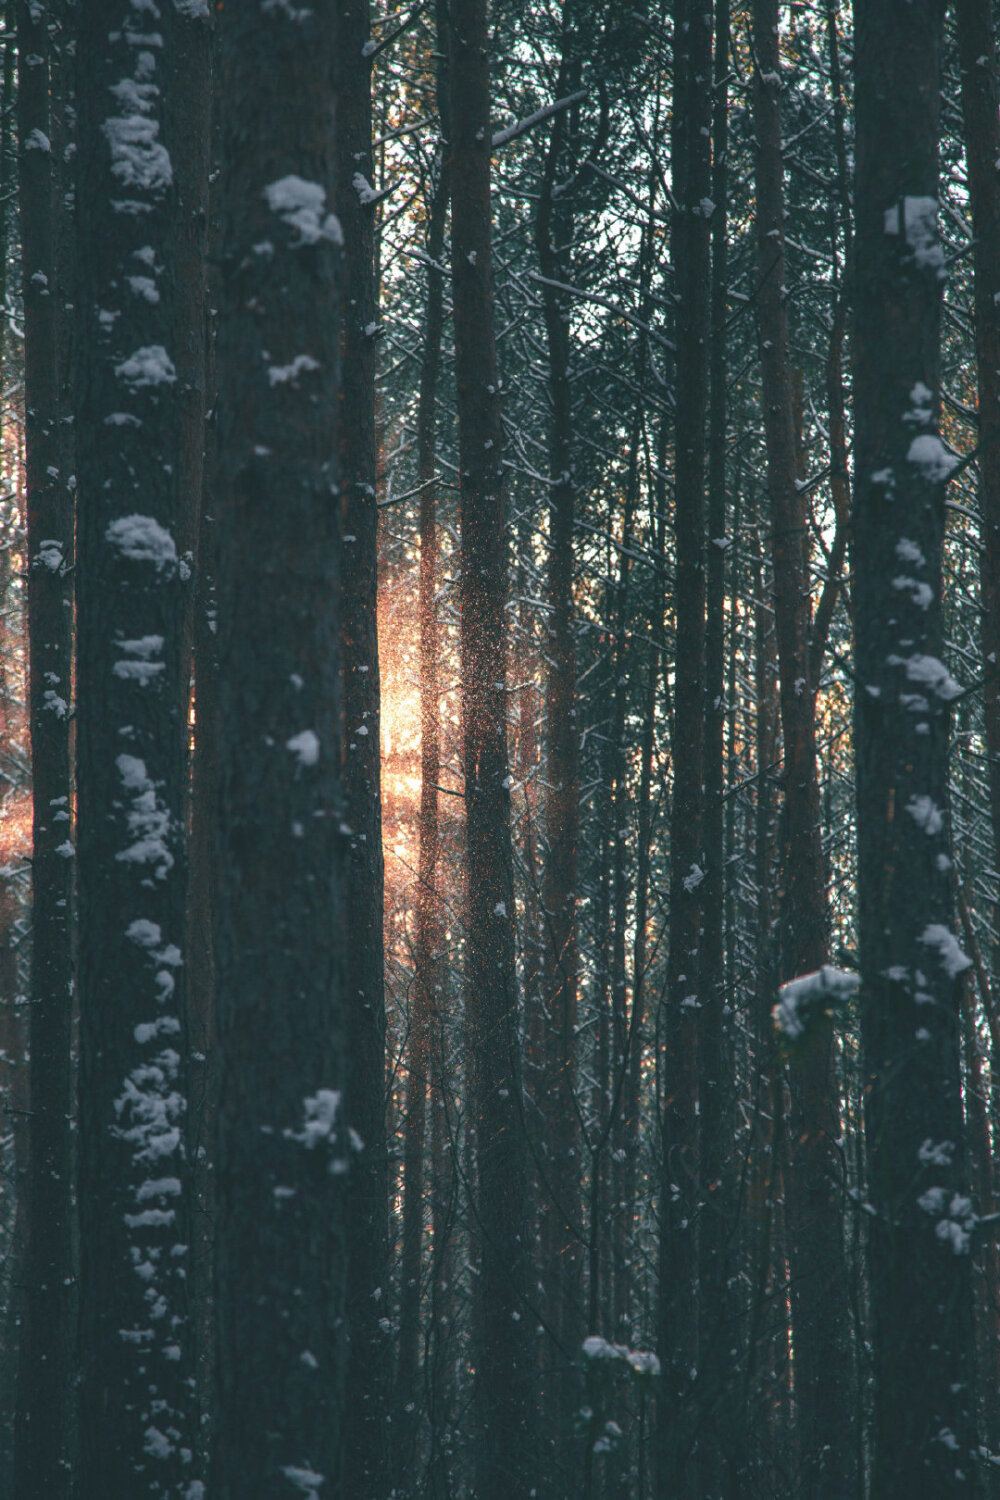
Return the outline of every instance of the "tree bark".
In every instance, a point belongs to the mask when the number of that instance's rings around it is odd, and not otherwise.
[[[79,13],[77,51],[79,280],[77,301],[78,685],[77,746],[79,888],[80,1098],[79,1138],[81,1421],[80,1496],[183,1494],[195,1479],[196,1429],[187,1271],[190,1237],[183,1125],[186,1105],[185,966],[186,865],[184,843],[189,665],[183,649],[187,562],[178,555],[184,507],[180,479],[185,427],[178,384],[180,330],[198,315],[166,268],[172,266],[181,164],[163,96],[184,18],[164,10],[155,51],[142,46],[145,17],[123,3]]]
[[[819,969],[827,957],[827,910],[815,740],[815,694],[809,658],[810,603],[805,502],[801,490],[786,306],[778,0],[754,0],[754,112],[757,144],[756,183],[757,290],[763,388],[783,755],[783,862],[780,919],[780,974],[784,981]],[[841,1220],[843,1189],[833,1020],[827,1015],[811,1017],[806,1033],[787,1049],[791,1110],[786,1198],[795,1347],[795,1394],[800,1443],[798,1480],[817,1496],[845,1496],[857,1487],[848,1286]]]
[[[32,949],[29,1001],[29,1101],[26,1161],[18,1163],[26,1227],[21,1299],[14,1485],[16,1500],[45,1495],[57,1500],[70,1494],[71,1373],[73,1288],[71,1115],[72,899],[70,736],[73,513],[60,436],[60,309],[57,287],[55,203],[62,176],[54,166],[50,112],[50,29],[58,19],[50,7],[21,2],[18,11],[21,254],[25,332],[24,379],[28,552],[29,704],[33,800]]]
[[[335,182],[335,0],[314,0],[309,9],[226,7],[219,14],[220,91],[226,102],[222,142],[222,291],[218,348],[219,418],[218,539],[219,721],[222,743],[234,748],[221,771],[217,916],[217,1010],[220,1078],[216,1287],[218,1378],[212,1493],[221,1500],[260,1500],[294,1486],[341,1494],[346,1243],[344,1182],[352,1146],[343,1107],[346,941],[343,913],[347,868],[341,785],[340,513],[335,423],[340,389],[342,226],[330,210]]]
[[[336,210],[344,233],[343,352],[345,374],[338,407],[338,447],[342,509],[342,647],[345,818],[350,830],[350,874],[346,889],[347,928],[354,938],[347,948],[346,1043],[351,1062],[346,1081],[345,1112],[362,1146],[353,1160],[348,1189],[348,1345],[344,1419],[346,1491],[378,1497],[388,1488],[386,1417],[390,1386],[390,1352],[382,1300],[388,1288],[387,1151],[385,1131],[385,1015],[383,937],[384,884],[380,774],[380,688],[377,622],[377,542],[375,391],[378,309],[374,259],[376,210],[373,204],[372,116],[369,0],[337,0]]]
[[[981,636],[984,665],[984,702],[995,869],[1000,870],[1000,166],[1000,91],[997,80],[997,48],[995,19],[989,0],[960,0],[956,7],[961,75],[965,144],[974,233],[972,250],[974,283],[978,426],[978,489],[982,546],[980,553]]]
[[[664,1096],[659,1263],[659,1349],[664,1371],[659,1404],[659,1487],[682,1490],[690,1483],[695,1434],[690,1388],[691,1372],[697,1365],[697,1020],[699,1003],[699,930],[702,921],[705,680],[705,440],[707,401],[710,263],[707,203],[711,189],[712,5],[676,0],[674,11],[675,53],[672,154],[675,206],[671,231],[677,302],[675,458],[676,636],[671,827],[669,946],[663,1058]]]
[[[536,1483],[533,1321],[529,1310],[530,1230],[514,949],[514,903],[506,726],[506,662],[504,610],[507,595],[506,514],[501,453],[500,394],[492,316],[489,75],[489,47],[485,0],[455,0],[451,9],[452,272],[461,489],[460,650],[468,871],[467,960],[467,1025],[478,1186],[477,1223],[481,1268],[477,1280],[482,1338],[476,1381],[480,1431],[477,1459],[479,1500],[522,1500]]]
[[[943,1497],[966,1492],[974,1438],[973,1336],[965,1149],[959,1062],[961,972],[970,964],[953,933],[947,833],[949,704],[960,690],[943,666],[942,566],[945,486],[953,463],[938,435],[941,303],[946,264],[937,226],[938,139],[943,10],[939,0],[861,0],[856,9],[856,231],[854,588],[857,680],[855,712],[863,1042],[871,1205],[868,1265],[872,1298],[875,1401],[873,1492],[892,1500],[929,1490]]]

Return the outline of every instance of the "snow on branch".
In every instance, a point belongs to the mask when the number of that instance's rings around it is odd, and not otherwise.
[[[803,1035],[806,1023],[805,1012],[814,1008],[818,1004],[825,1007],[825,1002],[844,1002],[858,989],[860,981],[859,974],[824,965],[819,970],[793,979],[780,988],[778,1004],[773,1008],[773,1019],[778,1030],[789,1040],[796,1040]]]
[[[546,106],[527,117],[493,134],[491,140],[493,150],[503,146],[525,134],[554,115],[584,100],[587,96],[587,90],[582,90]]]

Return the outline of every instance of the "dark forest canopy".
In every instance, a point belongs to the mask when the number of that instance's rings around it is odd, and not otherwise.
[[[824,2],[435,0],[395,9],[379,0],[0,0],[0,1492],[17,1500],[879,1500],[1000,1495],[1000,1006],[1000,77],[992,0]]]

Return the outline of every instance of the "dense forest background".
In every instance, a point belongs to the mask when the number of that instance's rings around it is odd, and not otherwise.
[[[19,1500],[336,1500],[848,1500],[1000,1494],[1000,1208],[995,1161],[1000,1021],[1000,87],[992,0],[724,1],[392,0],[2,0],[0,21],[0,1491]]]

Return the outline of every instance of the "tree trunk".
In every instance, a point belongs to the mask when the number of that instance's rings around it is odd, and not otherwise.
[[[338,447],[342,509],[342,657],[345,820],[351,831],[346,913],[352,940],[347,949],[345,1039],[351,1063],[346,1078],[345,1115],[362,1146],[353,1159],[347,1194],[348,1258],[347,1319],[349,1331],[344,1415],[345,1491],[379,1498],[388,1487],[386,1416],[390,1384],[390,1352],[382,1300],[388,1287],[387,1150],[385,1131],[385,1016],[383,938],[384,884],[380,775],[380,688],[377,623],[377,540],[375,386],[378,311],[374,264],[372,121],[369,0],[337,0],[336,211],[344,233],[343,354],[345,373],[338,406]]]
[[[725,674],[725,573],[731,540],[727,535],[726,451],[727,447],[728,171],[728,87],[730,28],[729,0],[716,0],[712,147],[710,402],[708,416],[705,761],[703,924],[700,955],[699,1106],[701,1221],[699,1241],[699,1288],[705,1315],[699,1359],[702,1421],[707,1425],[701,1451],[701,1481],[704,1494],[724,1492],[732,1462],[739,1417],[733,1396],[736,1311],[730,1276],[735,1224],[732,1091],[726,1086],[731,1073],[731,1042],[725,968],[724,732],[727,712]]]
[[[221,774],[217,919],[217,1012],[220,1073],[216,1290],[219,1392],[211,1492],[221,1500],[262,1500],[291,1487],[341,1493],[346,1244],[344,1179],[351,1150],[350,1120],[343,1118],[346,945],[343,912],[347,868],[341,782],[339,514],[337,448],[329,433],[338,411],[342,227],[328,207],[334,185],[335,0],[314,0],[309,9],[227,7],[219,13],[220,92],[226,101],[222,148],[222,292],[218,349],[220,475],[218,481],[219,726],[222,743],[232,748]]]
[[[982,545],[980,552],[981,636],[984,665],[984,701],[995,870],[1000,870],[1000,165],[1000,95],[994,10],[989,0],[960,0],[956,7],[962,86],[962,103],[969,188],[974,228],[973,257],[977,375],[979,504]]]
[[[26,1226],[19,1345],[14,1488],[17,1500],[46,1495],[56,1500],[70,1494],[71,1344],[73,1286],[71,1117],[72,899],[70,736],[73,509],[67,474],[61,472],[59,299],[57,295],[55,205],[61,177],[51,145],[49,31],[56,19],[50,8],[22,2],[18,7],[21,260],[25,330],[25,417],[28,553],[29,704],[33,798],[32,933],[29,1027],[27,1160],[18,1164]]]
[[[186,1105],[185,964],[186,865],[183,826],[186,803],[189,664],[183,650],[187,562],[178,555],[185,501],[179,487],[185,426],[177,375],[182,330],[201,310],[188,306],[172,272],[181,161],[170,156],[175,144],[163,97],[184,17],[164,8],[155,52],[141,45],[147,19],[125,1],[79,13],[77,50],[79,283],[77,299],[78,689],[77,734],[80,1046],[80,1326],[81,1456],[78,1490],[82,1500],[121,1495],[180,1495],[190,1486],[197,1439],[187,1274],[190,1234],[183,1124]]]
[[[659,1277],[659,1348],[664,1371],[659,1404],[660,1488],[682,1490],[692,1482],[689,1466],[696,1440],[689,1383],[697,1362],[697,1042],[699,994],[699,930],[702,921],[705,673],[705,436],[707,405],[709,298],[709,223],[705,205],[711,190],[710,168],[712,5],[675,0],[675,57],[672,152],[675,207],[672,236],[677,305],[675,460],[676,632],[671,830],[669,946],[663,1063],[664,1091]]]
[[[857,687],[855,708],[862,1003],[870,1196],[869,1253],[875,1386],[873,1493],[890,1500],[932,1491],[943,1497],[967,1492],[974,1435],[973,1343],[966,1160],[960,1084],[960,975],[969,963],[953,933],[947,811],[949,704],[960,691],[943,664],[942,575],[945,487],[953,462],[938,435],[941,297],[946,261],[937,226],[938,137],[943,8],[938,0],[858,0],[855,53],[856,131],[855,503],[854,546]]]
[[[480,1429],[477,1492],[480,1500],[525,1500],[538,1478],[534,1454],[533,1322],[528,1303],[531,1267],[529,1213],[514,949],[514,903],[506,726],[506,661],[504,611],[507,595],[506,514],[501,457],[500,393],[492,315],[489,58],[485,0],[455,0],[451,9],[452,268],[461,488],[460,647],[468,873],[467,948],[467,1026],[478,1183],[477,1227],[481,1260],[477,1280],[482,1338],[476,1381]]]
[[[542,1138],[546,1177],[542,1276],[556,1347],[549,1350],[546,1365],[553,1372],[547,1388],[556,1396],[549,1409],[556,1446],[554,1459],[567,1484],[574,1469],[576,1443],[572,1419],[582,1393],[576,1380],[578,1350],[585,1332],[582,1302],[582,1241],[578,1221],[580,1165],[576,1076],[578,976],[576,917],[579,823],[579,732],[577,724],[575,630],[573,599],[575,494],[573,412],[570,370],[570,309],[564,294],[545,282],[566,279],[565,258],[574,236],[572,206],[566,194],[553,198],[558,173],[567,177],[573,166],[570,118],[564,109],[553,122],[535,221],[535,243],[543,282],[541,289],[548,354],[549,425],[548,436],[549,522],[547,578],[548,636],[544,649],[547,782],[545,805],[546,860],[543,867],[545,1058],[537,1102],[544,1128]],[[562,17],[562,56],[556,87],[557,98],[571,93],[579,78],[579,63],[572,55],[579,43],[564,3]]]
[[[783,980],[819,969],[827,957],[827,911],[815,742],[815,696],[809,658],[810,603],[805,502],[801,492],[785,293],[784,210],[780,99],[779,0],[754,0],[758,310],[762,367],[784,772],[780,966]],[[789,1047],[790,1124],[786,1203],[791,1271],[800,1482],[817,1496],[844,1496],[856,1488],[848,1284],[841,1221],[843,1190],[833,1021],[826,1015],[813,1017],[804,1035]]]

